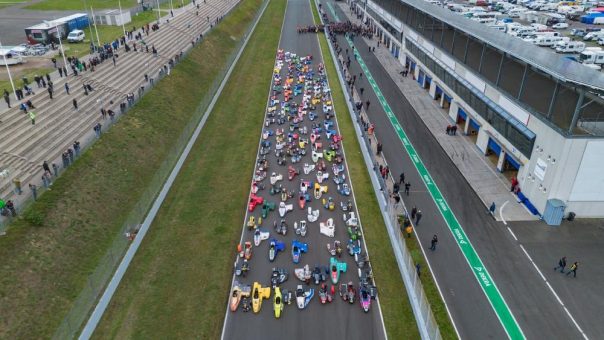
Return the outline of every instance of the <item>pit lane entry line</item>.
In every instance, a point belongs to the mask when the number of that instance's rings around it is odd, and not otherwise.
[[[362,58],[355,48],[351,39],[346,35],[346,39],[367,79],[378,99],[390,122],[421,178],[453,236],[487,298],[504,329],[510,339],[526,339],[520,327],[504,299],[468,238],[456,217],[450,208],[443,195],[431,176],[392,110]],[[340,20],[331,3],[326,3],[333,17],[338,21]]]

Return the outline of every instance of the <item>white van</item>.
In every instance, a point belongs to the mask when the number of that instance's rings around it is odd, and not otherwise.
[[[584,42],[585,41],[595,40],[596,41],[601,38],[604,38],[604,31],[596,31],[594,32],[590,32],[586,34],[583,38]]]
[[[547,36],[560,37],[562,36],[560,32],[554,31],[538,31],[534,33],[539,36]]]
[[[84,31],[80,30],[72,30],[67,37],[68,42],[80,42],[84,41],[85,37],[85,35]]]
[[[585,44],[584,42],[576,41],[570,41],[561,44],[557,44],[556,48],[556,52],[559,53],[579,53],[585,50]]]
[[[557,42],[562,40],[561,37],[549,36],[541,36],[534,42],[539,46],[551,46]]]

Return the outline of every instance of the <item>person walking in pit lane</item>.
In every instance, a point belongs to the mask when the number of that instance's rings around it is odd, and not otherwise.
[[[571,274],[572,273],[574,278],[576,278],[576,272],[578,268],[578,262],[574,262],[570,267],[570,269],[568,273],[567,271],[567,276]]]
[[[431,245],[430,250],[435,251],[437,243],[438,243],[438,239],[436,234],[435,234],[432,239],[431,241]]]
[[[555,271],[559,269],[561,273],[564,273],[564,270],[567,264],[566,259],[566,257],[563,257],[559,259],[558,266],[554,268]]]

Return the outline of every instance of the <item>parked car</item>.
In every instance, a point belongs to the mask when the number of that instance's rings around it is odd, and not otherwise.
[[[85,37],[85,35],[84,31],[80,30],[72,30],[67,37],[68,42],[80,42],[84,41]]]
[[[565,29],[569,27],[569,24],[567,23],[557,23],[553,25],[552,24],[552,28],[557,29]]]

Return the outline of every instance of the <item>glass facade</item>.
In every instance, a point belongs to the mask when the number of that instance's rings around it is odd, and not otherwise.
[[[493,86],[506,93],[522,107],[536,116],[561,134],[567,136],[583,136],[587,135],[604,136],[604,128],[596,129],[589,127],[604,126],[604,100],[572,84],[564,82],[531,66],[508,54],[493,47],[486,42],[476,38],[400,0],[371,0],[413,29],[425,39],[431,41],[442,50],[448,52],[452,57],[480,75]],[[572,120],[576,112],[578,115]],[[585,122],[592,124],[581,124]]]
[[[454,75],[441,66],[425,53],[416,45],[407,39],[406,44],[407,49],[414,56],[447,85],[451,89],[458,95],[475,111],[490,124],[505,138],[524,155],[530,159],[536,136],[526,126],[512,117],[500,107],[485,96],[465,80]]]

